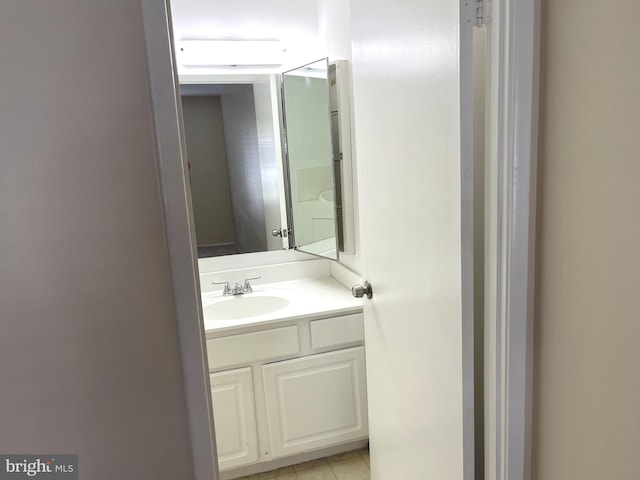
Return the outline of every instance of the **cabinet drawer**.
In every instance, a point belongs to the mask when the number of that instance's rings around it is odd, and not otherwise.
[[[353,343],[364,343],[363,313],[355,314],[319,320],[310,322],[312,348],[316,349]]]
[[[267,360],[284,356],[293,355],[299,352],[299,342],[298,329],[295,325],[262,331],[217,338],[207,340],[208,362],[211,370],[237,365]]]

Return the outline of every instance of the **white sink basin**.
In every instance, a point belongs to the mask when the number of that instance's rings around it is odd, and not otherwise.
[[[352,296],[350,291],[331,277],[316,277],[253,285],[254,292],[235,296],[223,296],[220,286],[209,286],[213,280],[219,281],[220,275],[204,277],[203,285],[207,286],[207,291],[202,292],[201,296],[203,308],[204,326],[206,332],[220,332],[246,326],[312,317],[325,316],[329,312],[333,316],[349,314],[362,308],[362,299],[357,299]],[[247,272],[233,272],[238,277],[256,275],[255,269]],[[313,275],[316,270],[305,266]]]
[[[218,298],[214,301],[204,306],[204,315],[206,319],[215,321],[226,320],[232,320],[260,316],[274,313],[284,309],[290,304],[289,300],[280,296],[276,296],[264,294],[249,293],[242,295],[223,297]]]

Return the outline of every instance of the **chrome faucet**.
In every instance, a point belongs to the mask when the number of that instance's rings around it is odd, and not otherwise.
[[[254,277],[245,278],[244,283],[236,282],[233,288],[230,285],[228,281],[216,282],[211,282],[214,284],[224,284],[223,296],[231,296],[240,295],[253,292],[252,287],[250,283],[251,280],[255,280],[261,278],[261,276]]]
[[[261,278],[260,274],[259,276],[253,277],[245,278],[243,286],[243,292],[241,293],[249,293],[253,292],[252,286],[248,283],[252,280],[256,280]]]

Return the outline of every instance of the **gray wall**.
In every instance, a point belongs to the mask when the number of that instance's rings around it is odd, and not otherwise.
[[[229,243],[234,243],[234,228],[224,135],[220,96],[206,95],[208,96],[182,96],[183,118],[188,159],[190,163],[191,194],[192,198],[196,233],[198,245],[211,245]]]
[[[174,306],[159,190],[140,4],[126,0],[62,0],[54,2],[24,0],[0,2],[0,339],[0,453],[78,453],[81,479],[193,479]]]
[[[594,0],[544,0],[543,5],[539,181],[536,324],[536,347],[534,401],[534,480],[637,480],[640,476],[640,347],[640,248],[640,134],[640,56],[639,1],[618,1],[605,4]]]
[[[241,253],[267,251],[265,217],[260,160],[253,89],[252,85],[226,85],[221,96],[228,164],[230,185],[235,226],[235,241]]]

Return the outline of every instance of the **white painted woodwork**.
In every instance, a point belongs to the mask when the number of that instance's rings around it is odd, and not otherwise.
[[[240,368],[211,374],[211,383],[215,388],[213,405],[221,468],[234,477],[237,472],[255,473],[266,469],[258,463],[273,462],[274,467],[282,461],[291,462],[309,460],[308,455],[321,449],[339,449],[367,439],[368,429],[362,314],[359,312],[335,317],[317,319],[313,314],[274,323],[260,322],[219,331],[211,330],[207,332],[208,357],[212,372],[225,363]],[[241,453],[241,408],[255,417],[253,430],[257,436],[257,461]],[[309,431],[311,420],[313,434],[292,445],[282,446],[282,434],[276,432],[276,442],[271,435],[282,422],[272,415],[279,412],[285,423],[287,437]],[[271,385],[266,385],[270,372],[281,372],[301,379],[291,380],[280,397],[275,386],[275,377],[271,377]],[[286,339],[290,353],[284,355],[281,340]],[[290,406],[283,412],[281,407],[284,403],[279,398],[285,398]],[[252,382],[253,395],[248,395],[247,381]],[[310,388],[300,388],[301,382],[310,381]],[[316,403],[306,401],[304,395],[311,395]],[[326,353],[318,353],[341,347],[344,349]],[[230,464],[229,454],[236,463]]]
[[[210,381],[213,407],[215,414],[215,427],[219,467],[222,472],[231,468],[258,462],[258,447],[251,368],[246,367],[233,370],[210,374]]]
[[[471,132],[466,131],[468,119],[472,118],[471,103],[460,87],[470,70],[470,30],[461,29],[461,3],[442,0],[397,3],[380,0],[352,0],[351,5],[353,49],[354,107],[363,277],[372,283],[374,296],[364,304],[372,479],[457,480],[473,478],[473,320],[466,308],[472,246],[470,189],[472,184]]]
[[[169,1],[141,0],[140,4],[144,18],[147,65],[153,105],[153,119],[163,205],[164,230],[171,267],[171,273],[181,353],[181,367],[184,374],[183,386],[186,399],[195,480],[219,480],[213,423],[210,391],[206,376],[207,366],[198,274],[197,251],[190,194],[190,186],[185,144],[180,140],[184,138],[179,91],[175,71],[174,57],[171,50],[171,34],[169,27]],[[156,297],[159,293],[154,287],[153,293]]]
[[[537,152],[538,58],[540,35],[540,1],[501,0],[492,4],[492,22],[487,27],[488,48],[487,137],[485,252],[485,354],[484,374],[485,382],[485,478],[500,480],[523,480],[531,478],[532,433],[533,347],[533,302],[535,247]]]
[[[265,395],[270,428],[271,452],[275,458],[358,439],[366,438],[368,432],[367,417],[364,347],[348,349],[265,365],[263,369]]]
[[[277,328],[256,332],[215,338],[207,340],[207,350],[212,353],[208,355],[209,368],[213,370],[231,366],[249,363],[297,354],[299,350],[298,326],[292,325],[290,326]]]
[[[350,343],[363,343],[364,337],[363,314],[359,314],[349,315],[312,321],[310,322],[311,340],[311,345],[313,349],[318,349],[342,345]]]

